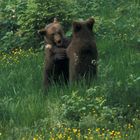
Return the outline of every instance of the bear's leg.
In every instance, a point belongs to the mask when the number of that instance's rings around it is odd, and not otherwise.
[[[49,44],[45,46],[45,61],[44,76],[44,85],[46,89],[47,89],[51,81],[51,77],[54,65],[54,60],[53,62],[54,57],[53,59],[54,56],[53,55],[52,46]]]
[[[74,65],[73,61],[70,60],[69,65],[69,81],[71,85],[75,80],[76,82],[77,77],[76,79],[77,76],[75,64],[74,66],[73,63]]]

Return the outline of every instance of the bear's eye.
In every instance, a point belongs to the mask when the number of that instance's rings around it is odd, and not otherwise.
[[[51,36],[54,36],[55,34],[56,33],[52,33]]]
[[[56,33],[61,34],[61,32],[59,31]]]

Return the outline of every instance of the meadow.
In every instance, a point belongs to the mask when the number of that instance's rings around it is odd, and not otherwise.
[[[89,88],[85,82],[79,82],[78,85],[68,86],[66,85],[60,86],[56,84],[49,90],[49,94],[46,96],[43,92],[42,82],[43,60],[43,52],[38,52],[36,53],[31,49],[25,51],[20,49],[15,50],[9,54],[1,54],[0,65],[0,78],[1,76],[0,85],[1,85],[0,90],[1,95],[0,110],[1,123],[0,128],[1,132],[0,133],[2,139],[32,139],[36,140],[47,139],[123,139],[138,140],[140,137],[139,124],[140,126],[139,115],[140,112],[139,107],[139,97],[140,99],[139,90],[139,55],[138,50],[130,47],[126,47],[124,43],[119,43],[109,40],[97,42],[100,56],[98,61],[98,79],[91,84]]]
[[[140,47],[140,30],[139,25],[140,21],[139,16],[140,3],[136,0],[130,1],[106,1],[102,0],[98,3],[96,0],[86,1],[81,1],[80,5],[77,0],[73,0],[70,2],[66,0],[62,0],[66,5],[60,4],[59,6],[67,10],[64,11],[59,9],[55,10],[59,3],[59,0],[49,1],[42,0],[42,1],[35,0],[26,2],[20,2],[20,0],[16,0],[15,2],[3,1],[2,4],[4,10],[2,15],[0,18],[5,26],[0,34],[1,39],[0,46],[0,140],[140,140]],[[56,83],[50,88],[48,94],[44,94],[44,91],[42,83],[43,79],[44,53],[42,40],[35,35],[36,30],[40,28],[46,18],[51,21],[51,20],[57,13],[58,17],[63,18],[62,23],[67,31],[66,34],[67,36],[71,35],[71,25],[72,19],[77,19],[81,18],[85,19],[93,15],[96,21],[94,29],[99,54],[98,65],[98,78],[90,83],[90,85],[83,79],[76,84],[70,85],[59,85]],[[50,3],[51,10],[46,11],[47,7]],[[15,24],[18,25],[17,30],[14,30]],[[43,2],[44,4],[44,8],[39,4]],[[43,15],[38,17],[35,13]],[[30,17],[30,21],[26,19]],[[11,28],[9,30],[9,24]]]

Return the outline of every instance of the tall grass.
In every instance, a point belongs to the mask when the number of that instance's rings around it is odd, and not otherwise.
[[[42,84],[43,74],[44,53],[40,52],[36,53],[31,50],[26,51],[18,50],[13,51],[12,54],[6,54],[0,53],[0,139],[5,140],[55,140],[64,139],[97,140],[105,140],[109,139],[114,140],[139,140],[140,138],[140,85],[140,64],[139,41],[139,1],[137,0],[127,2],[125,1],[102,1],[98,3],[95,1],[81,1],[80,5],[79,2],[74,0],[70,5],[69,9],[72,13],[67,18],[76,15],[75,17],[86,18],[95,14],[96,25],[94,29],[97,34],[97,45],[99,53],[98,66],[98,78],[90,83],[90,85],[83,80],[73,85],[60,85],[56,83],[50,87],[47,95],[45,95]],[[12,37],[12,32],[10,34],[3,38],[5,42],[2,47],[10,48],[7,38]],[[26,29],[32,20],[27,25],[23,22]],[[15,44],[18,43],[15,37]],[[29,44],[23,39],[23,42]],[[29,36],[26,40],[30,40]]]
[[[140,59],[138,50],[128,47],[123,43],[117,42],[110,40],[104,40],[97,42],[99,52],[98,69],[98,79],[92,83],[91,83],[90,87],[83,82],[79,81],[78,85],[68,86],[70,85],[60,86],[57,84],[51,87],[47,96],[45,96],[42,85],[43,57],[43,52],[35,53],[24,52],[19,58],[19,63],[14,63],[10,62],[14,57],[10,59],[8,63],[2,59],[0,61],[0,96],[1,94],[0,103],[0,131],[2,139],[20,139],[25,136],[25,139],[33,139],[33,136],[37,133],[44,133],[41,135],[46,135],[46,139],[48,139],[50,129],[65,124],[65,127],[76,127],[74,126],[80,127],[80,124],[84,129],[93,124],[88,125],[86,118],[87,117],[91,122],[95,121],[92,116],[88,118],[89,114],[87,116],[83,116],[82,122],[76,122],[75,121],[76,125],[72,124],[72,120],[66,118],[61,114],[64,114],[62,105],[65,104],[62,98],[67,95],[71,99],[73,92],[78,91],[78,96],[86,98],[86,91],[91,88],[95,90],[95,97],[103,97],[106,101],[104,106],[113,107],[118,107],[118,114],[122,115],[124,118],[123,124],[126,124],[132,122],[138,127],[139,123],[139,119],[137,114],[139,110],[139,101],[140,97],[139,90],[140,92],[139,83],[139,65]],[[134,132],[128,132],[129,138],[137,140],[140,138],[136,128]],[[108,128],[109,124],[104,119],[104,127]],[[123,106],[128,107],[124,112]],[[126,130],[121,128],[125,135]],[[103,111],[100,108],[98,112]],[[6,58],[10,57],[10,55],[7,55]],[[124,139],[128,139],[127,137],[124,136]],[[117,129],[117,124],[114,125]],[[103,125],[96,125],[97,127]],[[126,115],[129,118],[125,118]],[[1,58],[4,56],[2,54]],[[127,113],[123,116],[123,114]],[[48,131],[48,133],[44,131]]]

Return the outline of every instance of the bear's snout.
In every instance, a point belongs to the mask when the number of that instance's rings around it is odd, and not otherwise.
[[[62,46],[63,39],[62,39],[61,35],[57,34],[54,36],[54,42],[55,42],[57,46]]]

